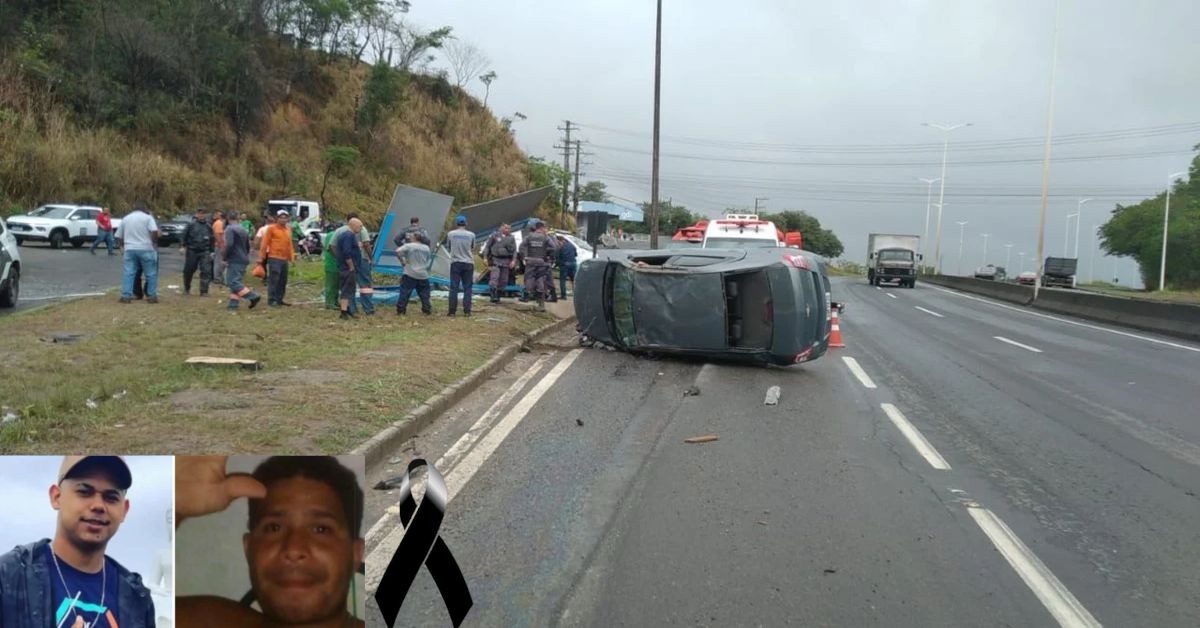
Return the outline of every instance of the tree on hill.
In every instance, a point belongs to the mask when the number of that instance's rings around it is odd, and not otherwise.
[[[802,235],[804,249],[830,259],[839,257],[845,248],[838,237],[832,231],[822,228],[818,219],[801,210],[788,210],[773,214],[769,213],[760,214],[761,218],[772,221],[776,226],[785,231],[799,231]]]
[[[1100,228],[1101,247],[1107,254],[1134,258],[1139,265],[1143,283],[1147,288],[1156,289],[1159,283],[1161,264],[1163,226],[1166,198],[1165,192],[1130,206],[1116,205],[1109,220]],[[1172,184],[1168,230],[1165,284],[1171,289],[1192,290],[1200,288],[1200,155],[1196,155],[1190,166],[1187,181],[1177,181]]]
[[[604,202],[608,201],[609,197],[606,191],[606,184],[601,181],[587,181],[580,189],[580,201]]]

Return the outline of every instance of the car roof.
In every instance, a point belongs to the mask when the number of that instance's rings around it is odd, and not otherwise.
[[[799,249],[783,247],[774,247],[760,249],[686,248],[674,248],[647,250],[605,249],[601,258],[614,262],[633,262],[667,258],[663,261],[675,267],[683,267],[704,270],[701,272],[727,272],[762,268],[777,264],[791,267],[804,266],[823,275],[826,273],[824,261],[818,256],[810,252]],[[712,259],[712,263],[694,263],[703,258]],[[679,263],[670,263],[670,258],[676,258]]]

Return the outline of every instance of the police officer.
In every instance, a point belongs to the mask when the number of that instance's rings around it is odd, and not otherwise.
[[[532,226],[534,231],[523,239],[520,248],[520,257],[525,267],[524,286],[527,297],[531,291],[535,294],[538,311],[544,311],[544,303],[548,295],[550,278],[550,265],[554,261],[556,253],[556,247],[552,238],[546,234],[545,224],[539,220],[535,220]]]
[[[419,224],[419,217],[414,216],[410,218],[410,224],[407,228],[396,235],[393,240],[394,244],[399,247],[410,241],[410,235],[416,233],[418,241],[432,248],[432,243],[427,230]]]
[[[509,282],[509,276],[516,264],[517,244],[508,224],[502,224],[497,232],[493,233],[485,245],[484,256],[490,269],[489,288],[492,303],[499,303],[501,294],[504,288]]]
[[[200,274],[200,296],[206,296],[212,279],[213,264],[212,255],[214,251],[215,236],[212,226],[208,220],[208,214],[206,209],[200,207],[195,211],[194,219],[186,228],[183,234],[180,247],[181,251],[186,253],[183,275],[184,294],[189,295],[194,272],[199,268]]]

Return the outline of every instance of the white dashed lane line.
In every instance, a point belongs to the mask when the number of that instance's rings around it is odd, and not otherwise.
[[[936,317],[942,318],[945,317],[941,314],[931,310],[918,306],[914,306],[914,308],[921,311]]]
[[[943,470],[951,470],[950,466],[937,451],[925,438],[918,429],[914,427],[894,404],[882,402],[881,406],[891,421],[917,451],[934,469]]]
[[[894,299],[898,298],[892,293],[890,292],[886,294],[889,297]]]
[[[1036,353],[1042,353],[1042,350],[1001,336],[994,336],[993,338],[1002,342]]]
[[[876,385],[853,357],[843,356],[843,360],[852,373],[853,373],[866,388],[871,389],[875,389]]]

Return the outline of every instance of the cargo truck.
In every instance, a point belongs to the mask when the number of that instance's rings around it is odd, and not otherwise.
[[[918,252],[920,245],[920,235],[886,234],[871,233],[868,237],[867,250],[868,254],[867,267],[868,280],[871,285],[878,285],[882,282],[896,281],[900,286],[911,288],[915,286],[918,264],[922,257]]]
[[[1075,288],[1075,276],[1077,268],[1077,258],[1047,257],[1043,271],[1041,281],[1043,287],[1052,287]]]

